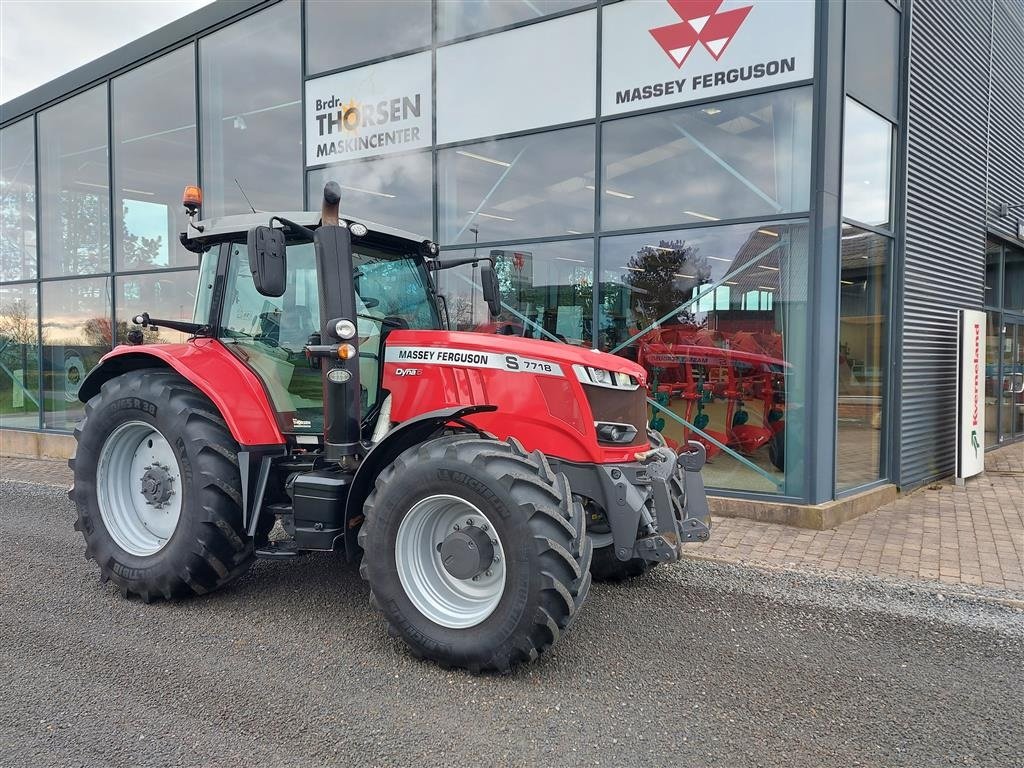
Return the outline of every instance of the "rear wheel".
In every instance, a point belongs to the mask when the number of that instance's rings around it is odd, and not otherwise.
[[[242,525],[241,482],[237,458],[238,447],[214,406],[196,389],[175,373],[158,370],[139,370],[113,378],[86,404],[86,417],[76,430],[77,454],[69,463],[74,471],[74,486],[69,494],[79,510],[75,527],[86,539],[86,557],[98,562],[102,580],[115,582],[126,595],[137,595],[148,601],[156,597],[171,598],[205,593],[220,587],[242,574],[252,562],[253,546]]]
[[[507,672],[517,663],[533,660],[553,645],[574,619],[589,590],[591,549],[579,503],[574,503],[565,475],[555,475],[540,452],[529,454],[513,441],[503,443],[475,436],[457,435],[439,438],[408,450],[382,472],[367,502],[358,541],[364,552],[360,572],[370,585],[373,603],[382,611],[393,634],[403,639],[416,655],[476,672],[491,670]]]

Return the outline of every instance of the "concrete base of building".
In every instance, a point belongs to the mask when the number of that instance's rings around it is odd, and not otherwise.
[[[844,498],[816,505],[806,505],[760,501],[723,497],[709,497],[709,505],[714,516],[740,518],[816,530],[824,530],[834,528],[843,523],[873,511],[896,500],[898,493],[896,485],[886,484]]]
[[[7,429],[0,429],[0,457],[48,458],[53,459],[69,459],[74,455],[76,443],[74,436],[63,434],[15,430]]]

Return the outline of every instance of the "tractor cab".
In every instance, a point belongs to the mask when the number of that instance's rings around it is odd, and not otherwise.
[[[269,215],[247,214],[197,222],[195,228],[203,227],[199,237],[189,238],[189,247],[202,252],[194,323],[208,326],[210,332],[264,382],[278,417],[279,427],[285,435],[322,435],[324,403],[320,360],[306,352],[307,347],[321,345],[321,316],[315,246],[309,235],[321,225],[319,215],[301,212],[279,214],[304,229],[280,228],[284,235],[283,292],[276,296],[259,292],[253,274],[257,267],[248,246],[249,232],[268,223]],[[369,430],[380,411],[383,343],[393,329],[441,330],[444,305],[437,295],[428,266],[432,245],[410,233],[367,222],[345,221],[351,235],[352,283],[358,351],[360,421]]]

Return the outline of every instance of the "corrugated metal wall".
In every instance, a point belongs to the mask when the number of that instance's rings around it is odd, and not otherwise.
[[[909,105],[906,231],[902,306],[900,450],[896,480],[906,489],[954,472],[957,351],[957,307],[982,307],[985,254],[986,196],[991,17],[993,0],[915,0],[913,8],[909,74]]]
[[[992,102],[990,112],[990,139],[993,149],[989,166],[989,231],[1009,237],[1015,237],[1017,218],[1024,218],[1024,210],[1019,210],[1004,218],[998,217],[996,210],[999,203],[1024,204],[1024,0],[995,0],[992,31]]]

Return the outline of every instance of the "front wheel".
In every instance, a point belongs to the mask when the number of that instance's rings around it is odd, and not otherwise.
[[[379,476],[375,489],[366,502],[358,541],[364,552],[360,573],[369,583],[374,604],[383,612],[393,634],[402,638],[416,655],[473,671],[508,671],[518,663],[533,660],[553,645],[576,616],[589,591],[591,550],[580,505],[574,502],[565,475],[555,475],[541,453],[528,454],[515,442],[504,443],[467,435],[444,436],[407,450]]]
[[[237,456],[238,446],[212,403],[178,374],[159,370],[137,370],[112,378],[86,405],[86,418],[75,431],[78,444],[75,458],[68,462],[74,471],[74,485],[69,495],[77,505],[78,519],[74,526],[85,538],[87,558],[97,561],[103,581],[112,580],[127,595],[138,595],[147,602],[155,597],[174,598],[209,592],[240,576],[252,563],[253,546],[242,525],[241,482]]]

